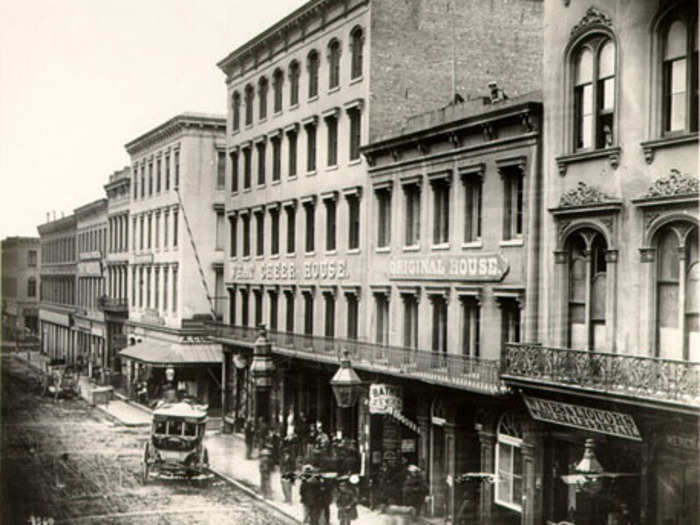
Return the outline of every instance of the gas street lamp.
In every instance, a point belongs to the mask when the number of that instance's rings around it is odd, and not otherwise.
[[[269,416],[269,400],[271,387],[273,382],[274,364],[272,358],[271,344],[266,337],[266,331],[264,325],[261,325],[258,337],[254,344],[254,352],[252,362],[250,368],[250,372],[256,392],[255,400],[256,408],[255,412],[256,420],[260,417]]]
[[[350,364],[349,354],[347,350],[343,350],[343,355],[340,367],[331,380],[330,383],[334,393],[338,407],[343,408],[349,408],[355,405],[360,393],[360,388],[362,384],[361,380]]]

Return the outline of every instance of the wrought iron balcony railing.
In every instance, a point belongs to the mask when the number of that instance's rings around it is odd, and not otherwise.
[[[118,313],[124,313],[128,312],[128,298],[118,298],[112,297],[105,295],[101,295],[103,296],[98,297],[97,303],[100,310],[109,312]]]
[[[275,353],[338,364],[343,350],[347,350],[354,368],[414,379],[482,393],[493,394],[505,393],[508,389],[499,377],[500,365],[499,360],[489,360],[453,354],[440,353],[401,347],[395,347],[359,341],[280,332],[267,332]],[[210,323],[212,337],[221,342],[238,342],[253,343],[259,332],[254,328]]]
[[[547,347],[537,344],[507,343],[504,348],[502,377],[505,381],[516,379],[540,383],[571,386],[580,389],[627,397],[700,407],[700,363],[631,355]]]

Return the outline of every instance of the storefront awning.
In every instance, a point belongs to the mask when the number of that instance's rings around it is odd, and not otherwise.
[[[131,359],[155,366],[190,366],[200,364],[221,364],[223,355],[220,344],[187,344],[149,340],[137,343],[122,350],[119,354],[121,358]]]

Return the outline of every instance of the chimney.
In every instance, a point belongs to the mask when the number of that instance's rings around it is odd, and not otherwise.
[[[50,222],[50,212],[46,212],[46,221],[47,223]]]

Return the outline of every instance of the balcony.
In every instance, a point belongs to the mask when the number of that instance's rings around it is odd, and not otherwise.
[[[339,365],[342,350],[348,350],[353,368],[447,386],[463,390],[495,395],[506,393],[508,389],[499,377],[500,362],[451,354],[440,354],[433,352],[400,347],[394,347],[359,341],[279,332],[268,332],[268,336],[273,346],[273,352],[283,355]],[[259,332],[254,328],[216,324],[210,324],[212,338],[219,342],[253,344]]]
[[[118,314],[128,314],[128,302],[127,298],[116,298],[104,295],[99,297],[97,301],[98,309],[102,311],[107,313]]]
[[[696,412],[700,406],[700,363],[630,355],[546,347],[536,344],[522,344],[510,343],[505,345],[502,378],[507,382],[532,383],[544,386],[570,388],[596,394],[668,404],[681,408],[690,408]]]

